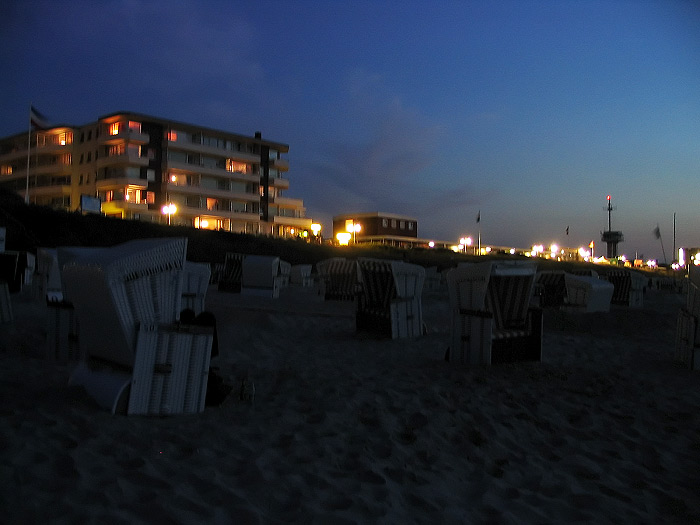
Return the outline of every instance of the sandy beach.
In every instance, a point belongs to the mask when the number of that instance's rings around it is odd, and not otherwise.
[[[0,326],[0,412],[0,514],[4,523],[423,523],[700,523],[700,375],[673,362],[675,323],[684,296],[660,291],[647,292],[644,309],[613,307],[610,313],[574,314],[546,310],[542,363],[466,368],[443,361],[450,333],[447,291],[425,293],[422,299],[427,335],[409,340],[378,340],[355,331],[352,303],[322,301],[313,289],[287,288],[277,300],[222,293],[211,287],[206,305],[217,317],[220,355],[211,362],[234,390],[224,403],[196,415],[161,417],[114,416],[97,406],[80,387],[67,385],[71,367],[44,361],[46,308],[22,295],[12,295],[15,324]],[[238,391],[245,375],[255,384],[254,402],[241,401]]]

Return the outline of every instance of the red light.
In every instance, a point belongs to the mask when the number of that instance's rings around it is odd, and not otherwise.
[[[607,195],[607,200],[610,201],[611,200],[611,196],[609,195]]]

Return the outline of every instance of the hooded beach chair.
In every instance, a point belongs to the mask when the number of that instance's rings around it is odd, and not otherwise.
[[[359,289],[356,312],[356,331],[368,331],[383,337],[397,338],[421,336],[423,331],[421,295],[425,279],[425,269],[421,266],[404,262],[361,258],[357,262]]]
[[[647,282],[647,279],[635,271],[623,269],[617,270],[610,270],[606,272],[603,278],[614,285],[614,292],[611,301],[612,304],[627,306],[637,308],[643,306],[643,298],[644,288]]]
[[[675,340],[675,359],[691,370],[700,370],[700,271],[695,266],[689,266],[689,272],[687,286],[688,287],[685,305],[679,310]]]
[[[490,364],[526,360],[541,361],[542,337],[542,310],[530,306],[536,275],[536,263],[513,261],[494,261],[474,264],[461,264],[447,273],[447,278],[452,322],[451,329],[451,343],[446,357],[448,361],[466,364]]]
[[[357,269],[355,260],[338,257],[318,261],[316,267],[321,287],[320,292],[324,297],[325,300],[355,300],[357,293]]]
[[[278,298],[284,281],[288,279],[288,273],[285,275],[282,271],[282,267],[288,268],[292,267],[288,263],[281,261],[279,257],[274,256],[246,255],[242,259],[241,294],[268,296],[274,298]]]
[[[209,264],[205,263],[197,263],[185,261],[182,279],[181,310],[190,309],[196,315],[205,310],[206,295],[211,277],[211,269]]]
[[[244,254],[227,252],[220,274],[218,276],[218,290],[221,291],[239,293],[241,289],[242,267],[245,256]]]
[[[128,414],[167,414],[202,411],[203,407],[213,335],[213,330],[202,327],[181,326],[177,321],[181,310],[182,284],[185,262],[187,238],[135,240],[109,248],[92,249],[63,266],[61,279],[76,311],[81,352],[86,354],[87,360],[72,376],[72,382],[83,386],[101,404],[113,411],[126,405]]]
[[[601,279],[596,276],[577,275],[565,273],[566,295],[566,303],[563,309],[567,311],[587,313],[596,312],[609,312],[612,298],[614,291],[614,285],[607,281]]]
[[[298,264],[291,266],[290,275],[290,282],[292,285],[304,287],[312,287],[314,283],[312,275],[312,264]]]

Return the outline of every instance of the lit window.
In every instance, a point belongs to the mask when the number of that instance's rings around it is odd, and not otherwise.
[[[172,130],[168,132],[168,140],[171,142],[176,142],[178,137],[177,136],[177,132]]]
[[[9,165],[2,165],[4,166],[0,167],[0,174],[5,175],[11,175],[13,172],[13,167]]]
[[[141,133],[141,123],[139,122],[133,121],[129,121],[129,128],[130,132],[137,133]]]
[[[110,125],[109,130],[110,135],[115,135],[119,134],[119,123],[117,122]]]
[[[248,164],[234,161],[230,159],[227,159],[226,166],[227,171],[232,172],[249,173],[249,168]]]

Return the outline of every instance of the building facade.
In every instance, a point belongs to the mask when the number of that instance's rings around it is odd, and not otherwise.
[[[102,213],[109,216],[244,233],[289,237],[310,234],[311,225],[302,200],[285,197],[290,181],[285,177],[290,166],[284,156],[289,150],[288,145],[263,139],[260,133],[247,136],[130,112],[120,112],[101,117],[97,121],[81,126],[59,126],[0,139],[0,187],[16,191],[33,203],[72,211],[88,209],[97,202]]]
[[[418,238],[418,228],[417,219],[410,217],[396,214],[379,212],[347,214],[333,216],[333,238],[336,242],[345,243],[345,239],[350,243],[377,243],[400,247],[426,247],[431,246],[447,247],[449,243]]]

